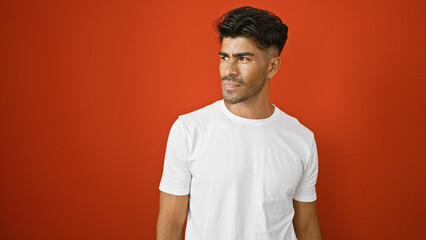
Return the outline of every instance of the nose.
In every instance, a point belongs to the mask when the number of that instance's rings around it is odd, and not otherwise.
[[[224,75],[227,76],[237,76],[238,74],[238,68],[237,63],[234,62],[236,61],[231,60],[227,62],[226,61],[224,68]]]

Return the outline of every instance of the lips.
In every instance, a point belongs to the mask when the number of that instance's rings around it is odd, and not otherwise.
[[[230,89],[236,88],[237,87],[241,85],[233,83],[227,82],[223,82],[223,83],[225,87],[225,88]]]

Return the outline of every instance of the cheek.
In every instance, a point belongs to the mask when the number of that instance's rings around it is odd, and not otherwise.
[[[224,65],[223,64],[219,64],[219,72],[222,77],[223,75],[224,69]]]
[[[252,68],[248,69],[246,69],[246,70],[242,76],[244,80],[248,86],[255,86],[259,84],[265,76],[265,73],[261,71],[258,68],[257,70]]]
[[[253,67],[246,65],[248,66],[243,66],[240,68],[240,72],[244,80],[248,82],[248,83],[252,81],[250,80],[257,78],[258,76],[258,74]]]

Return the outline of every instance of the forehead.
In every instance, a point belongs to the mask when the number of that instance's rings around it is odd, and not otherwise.
[[[222,40],[221,51],[230,54],[240,52],[250,52],[256,55],[262,54],[262,50],[257,47],[254,41],[248,38],[244,37],[238,37],[234,38],[228,37],[224,37]]]

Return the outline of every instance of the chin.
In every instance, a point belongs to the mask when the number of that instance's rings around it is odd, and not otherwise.
[[[232,97],[230,98],[225,96],[227,95],[222,95],[223,98],[225,102],[231,105],[239,103],[243,101],[245,100],[237,97]]]

